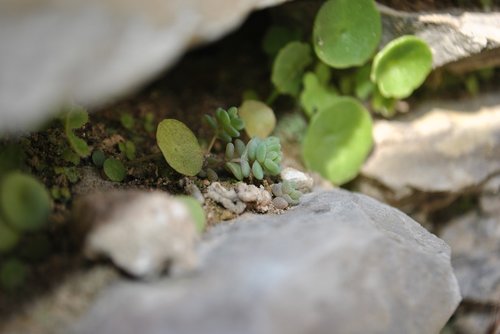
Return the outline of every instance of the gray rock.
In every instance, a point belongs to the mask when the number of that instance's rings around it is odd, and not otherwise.
[[[105,257],[111,259],[118,267],[132,275],[139,277],[150,277],[158,275],[170,264],[174,270],[190,269],[196,265],[197,259],[194,251],[198,236],[193,218],[185,204],[181,201],[162,192],[120,191],[115,191],[96,193],[80,198],[75,204],[73,212],[77,234],[85,236],[84,245],[84,252],[88,258]]]
[[[218,225],[209,232],[200,247],[201,265],[196,272],[186,273],[153,284],[135,283],[122,283],[103,293],[87,315],[77,324],[72,333],[83,334],[131,333],[158,334],[162,333],[249,334],[381,333],[430,334],[439,332],[453,312],[460,299],[457,283],[450,266],[450,254],[448,246],[403,213],[362,195],[337,190],[332,192],[315,193],[304,196],[300,205],[280,215],[246,215],[231,223]]]
[[[215,40],[239,25],[251,10],[278,4],[286,0],[145,0],[141,1],[93,0],[60,1],[56,0],[29,0],[23,1],[8,0],[0,2],[0,44],[2,48],[0,59],[0,132],[19,130],[35,125],[57,111],[61,104],[73,101],[85,104],[101,103],[131,90],[170,66],[189,48],[194,45]]]
[[[499,303],[500,299],[500,221],[499,216],[480,215],[476,212],[472,212],[467,215],[451,222],[448,225],[440,236],[449,244],[452,249],[452,264],[460,286],[463,297],[472,301],[486,304]]]
[[[411,189],[415,189],[427,192],[460,192],[466,188],[477,186],[491,175],[500,170],[500,94],[491,94],[461,101],[441,102],[437,101],[425,103],[401,119],[388,121],[382,120],[376,122],[374,126],[375,149],[362,169],[362,174],[368,178],[377,180],[401,196],[407,196]]]

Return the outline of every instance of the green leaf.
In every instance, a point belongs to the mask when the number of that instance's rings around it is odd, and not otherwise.
[[[417,88],[423,83],[432,68],[432,54],[430,49],[424,41],[414,36],[403,36],[394,40],[388,44],[375,56],[372,69],[371,76],[372,81],[376,82],[381,94],[387,97],[399,98],[399,99],[408,97]]]
[[[69,143],[72,149],[81,157],[86,157],[90,155],[90,149],[86,142],[82,139],[78,137],[74,134],[73,130],[80,128],[88,122],[89,117],[87,111],[83,108],[79,106],[71,106],[69,110],[66,114],[65,121],[65,133]]]
[[[41,229],[47,223],[51,208],[51,203],[50,196],[44,185],[32,176],[19,172],[12,172],[5,176],[1,185],[0,194],[1,208],[6,222],[9,226],[18,231],[35,231]]]
[[[167,162],[173,169],[182,174],[190,176],[196,175],[202,169],[203,161],[203,152],[193,132],[183,123],[174,119],[165,119],[158,125],[156,137],[158,145]]]
[[[333,89],[323,86],[320,82],[318,78],[315,74],[311,72],[307,72],[304,76],[303,81],[304,88],[300,95],[300,102],[302,107],[304,111],[308,117],[312,117],[315,113],[328,107],[334,103],[338,99],[338,95]]]
[[[387,118],[393,117],[395,115],[396,111],[395,107],[396,105],[396,99],[392,98],[387,98],[382,95],[379,91],[378,89],[375,89],[371,102],[373,110],[378,113]]]
[[[315,19],[313,30],[313,34],[314,48],[317,55],[323,62],[335,68],[345,68],[362,65],[370,58],[375,51],[379,43],[382,29],[380,15],[373,0],[329,0],[322,5]]]
[[[130,130],[134,127],[135,121],[133,117],[130,113],[125,113],[120,117],[120,121],[123,127],[129,130]]]
[[[201,233],[205,229],[206,223],[206,219],[205,212],[202,207],[200,203],[194,198],[191,196],[181,195],[176,197],[184,203],[187,207],[191,214],[196,226],[197,231]]]
[[[102,167],[106,157],[103,151],[101,150],[95,150],[92,154],[92,160],[95,165],[100,168],[101,167]]]
[[[245,125],[245,129],[249,137],[254,137],[265,138],[271,134],[275,127],[276,123],[276,118],[272,109],[263,102],[254,100],[245,100],[239,109],[239,114]]]
[[[332,75],[331,70],[329,66],[320,61],[315,65],[314,72],[319,82],[319,83],[325,86],[330,82]]]
[[[371,64],[367,64],[357,70],[355,76],[355,96],[362,100],[366,100],[373,92],[376,85],[371,81],[370,77],[371,69]]]
[[[306,68],[311,64],[312,60],[310,47],[308,44],[299,42],[291,42],[280,50],[273,64],[271,81],[280,93],[296,96],[300,92],[301,78]]]
[[[339,185],[352,180],[358,173],[373,144],[372,133],[372,120],[367,110],[355,99],[348,97],[339,98],[336,103],[316,114],[311,121],[304,140],[302,153],[306,165],[309,169],[319,172],[322,176]]]
[[[19,240],[19,236],[18,232],[17,232],[11,228],[0,219],[0,254],[8,252],[10,250],[15,247]]]
[[[112,181],[116,182],[120,182],[124,180],[125,177],[127,172],[122,162],[116,159],[112,158],[109,158],[104,161],[103,166],[104,172],[108,178]]]

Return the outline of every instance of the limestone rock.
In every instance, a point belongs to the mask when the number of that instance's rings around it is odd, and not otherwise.
[[[239,25],[251,10],[282,3],[286,0],[145,0],[141,1],[93,0],[62,1],[58,0],[29,0],[23,1],[7,0],[0,2],[0,44],[2,48],[0,59],[0,132],[19,130],[33,126],[49,117],[64,103],[75,101],[86,105],[105,102],[138,86],[170,66],[191,46],[215,40]]]
[[[75,204],[74,213],[77,235],[85,235],[84,246],[84,252],[89,258],[102,257],[108,257],[120,268],[132,275],[139,277],[150,277],[160,274],[169,263],[176,268],[182,269],[191,268],[196,264],[196,257],[194,249],[198,237],[193,219],[186,206],[181,201],[160,192],[120,191],[112,191],[92,194],[82,198]]]
[[[441,235],[444,240],[448,242],[453,251],[452,262],[461,290],[463,297],[476,302],[486,303],[499,303],[500,299],[500,220],[497,216],[482,215],[472,212],[465,216],[451,222],[448,225]]]
[[[476,186],[500,170],[500,96],[496,93],[462,101],[434,102],[425,103],[401,119],[387,121],[383,120],[375,122],[374,129],[375,148],[362,170],[363,175],[380,182],[394,191],[406,195],[411,188],[427,192],[459,192],[466,188]]]
[[[337,190],[305,195],[299,205],[281,215],[245,215],[230,223],[221,223],[212,229],[201,244],[200,252],[201,264],[195,272],[181,274],[152,284],[122,283],[103,293],[87,315],[82,318],[71,333],[78,334],[138,333],[149,334],[169,333],[242,334],[296,334],[337,333],[434,334],[439,332],[453,312],[460,299],[457,283],[450,266],[450,252],[448,246],[403,213],[362,195]]]

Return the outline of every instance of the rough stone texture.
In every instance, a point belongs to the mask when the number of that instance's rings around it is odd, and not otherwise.
[[[7,0],[0,2],[0,43],[2,50],[0,57],[0,132],[24,129],[43,120],[63,103],[74,101],[86,104],[95,104],[124,93],[141,84],[174,63],[185,50],[193,45],[214,40],[238,26],[251,10],[281,3],[287,0],[145,0],[141,1],[123,0],[76,0],[72,1],[54,0]]]
[[[254,216],[248,215],[228,224],[221,224],[212,229],[201,245],[201,265],[197,271],[180,275],[151,284],[135,283],[123,283],[104,293],[71,333],[78,334],[138,333],[149,334],[171,333],[240,334],[297,334],[334,333],[435,334],[443,327],[460,300],[457,283],[451,269],[449,248],[444,242],[428,232],[403,213],[362,195],[338,190],[306,195],[299,206],[281,215]]]
[[[123,190],[90,194],[78,200],[75,205],[73,212],[75,223],[76,235],[85,235],[84,246],[84,253],[91,258],[104,256],[111,259],[118,267],[132,275],[139,277],[150,277],[160,274],[169,264],[180,270],[194,267],[196,263],[196,256],[194,250],[198,236],[193,218],[184,203],[161,192],[151,192],[129,191]]]
[[[449,223],[447,227],[441,235],[444,240],[448,242],[453,251],[452,262],[464,298],[483,303],[498,303],[500,306],[500,221],[499,216],[480,215],[474,212]]]
[[[374,126],[375,149],[362,169],[362,175],[380,182],[402,196],[414,189],[429,192],[459,192],[466,188],[478,185],[500,169],[500,94],[491,94],[461,101],[435,102],[425,103],[401,119],[388,121],[382,120],[376,122]]]

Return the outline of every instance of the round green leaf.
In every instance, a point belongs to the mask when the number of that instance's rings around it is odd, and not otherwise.
[[[381,93],[384,97],[403,98],[407,97],[417,88],[423,83],[432,68],[432,54],[430,49],[424,41],[414,36],[403,36],[394,40],[388,44],[375,56],[372,69],[371,76],[372,81],[376,82]]]
[[[193,218],[197,228],[198,232],[202,232],[205,228],[206,223],[206,219],[205,212],[202,207],[200,203],[192,196],[181,195],[176,197],[182,201],[186,206],[190,212]]]
[[[168,164],[175,170],[180,173],[185,175],[192,176],[198,174],[202,167],[203,163],[203,152],[193,132],[183,123],[174,119],[165,119],[158,125],[156,137],[157,137],[157,143]]]
[[[300,95],[300,103],[304,111],[308,117],[312,117],[315,113],[333,104],[338,98],[338,94],[330,87],[325,87],[319,80],[316,74],[309,72],[304,75],[303,80],[304,88]]]
[[[14,247],[15,247],[19,240],[19,234],[8,226],[0,219],[0,254],[5,253],[12,249]]]
[[[372,134],[372,120],[367,110],[355,99],[348,97],[338,98],[336,103],[316,114],[309,126],[303,144],[303,157],[306,165],[309,169],[319,172],[322,176],[339,185],[348,182],[356,176],[371,148],[373,143]]]
[[[245,100],[239,109],[239,114],[245,124],[245,130],[250,138],[254,137],[265,138],[271,134],[276,124],[276,118],[272,109],[264,103],[256,100]]]
[[[312,61],[310,47],[308,44],[295,41],[288,43],[285,47],[281,49],[276,57],[273,65],[271,81],[280,93],[296,96],[299,92],[300,88],[302,75],[307,67]]]
[[[372,55],[375,51],[379,43],[382,29],[380,15],[373,0],[329,0],[322,5],[315,19],[313,30],[313,34],[314,48],[317,55],[322,61],[331,66],[337,68],[345,68],[364,64]]]
[[[116,159],[112,158],[109,158],[104,161],[103,166],[104,172],[108,178],[112,181],[117,182],[122,182],[125,177],[127,172],[122,162]]]
[[[16,230],[21,231],[34,231],[43,227],[47,222],[51,209],[51,203],[50,196],[44,185],[32,176],[18,172],[13,172],[5,176],[1,186],[0,193],[1,208],[7,224]]]

